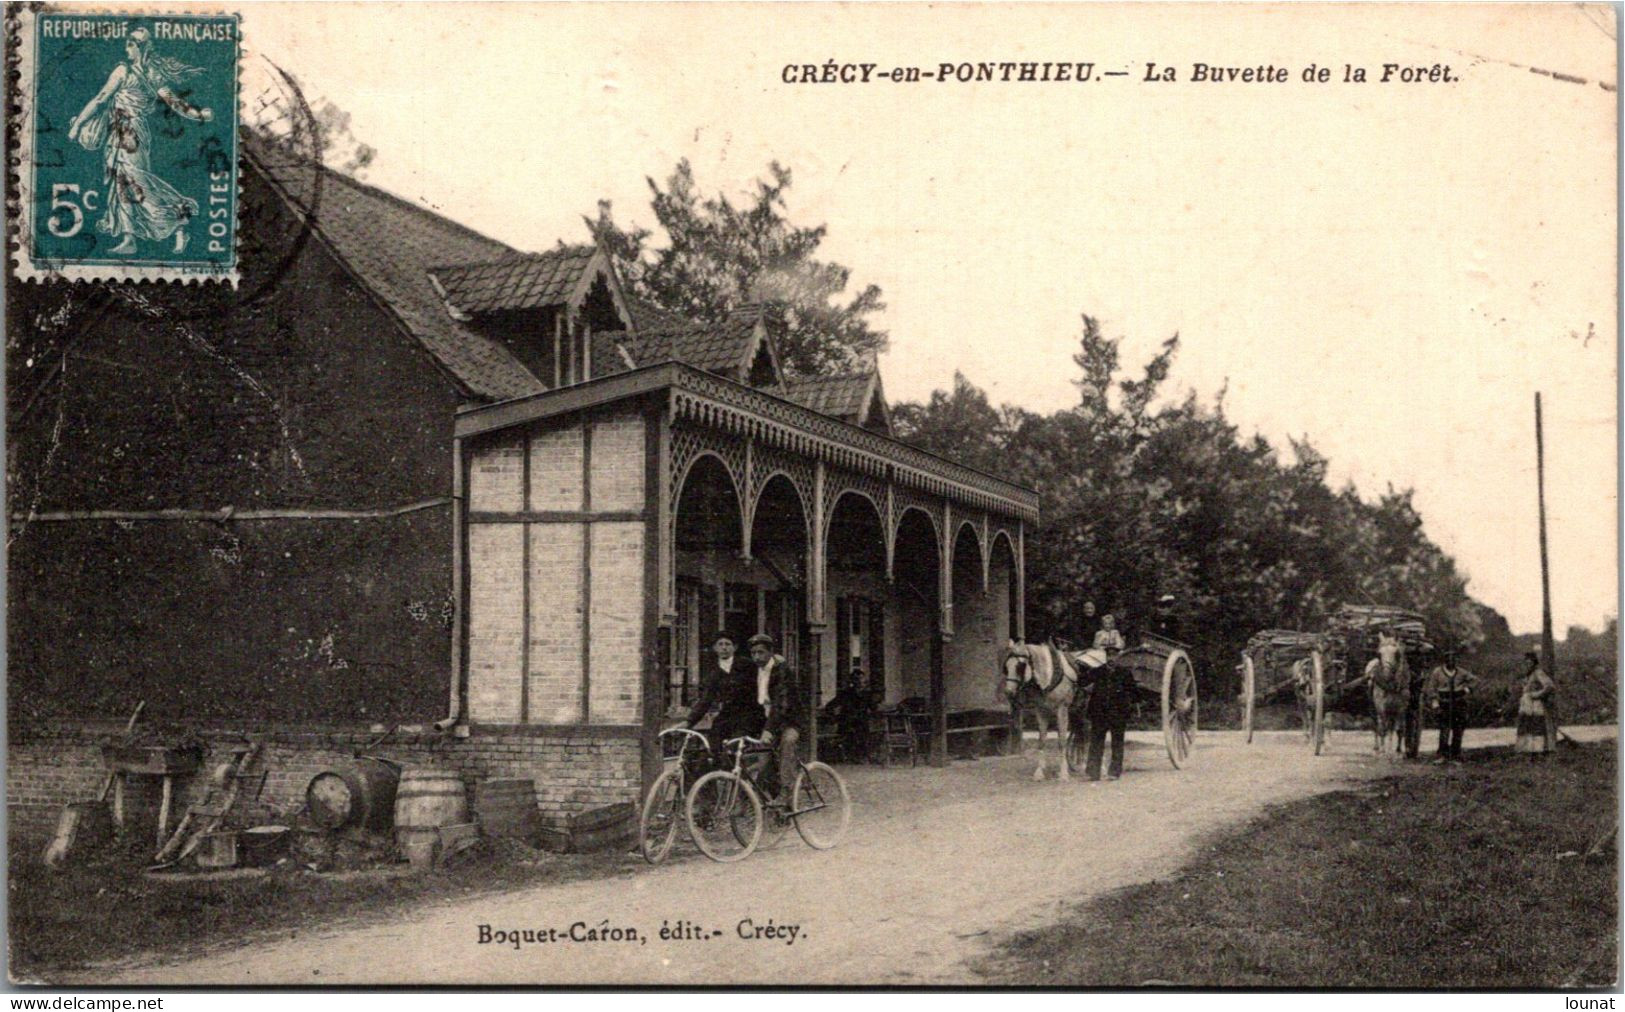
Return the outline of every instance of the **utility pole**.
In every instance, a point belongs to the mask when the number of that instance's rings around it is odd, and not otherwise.
[[[1535,395],[1535,419],[1537,454],[1537,489],[1539,509],[1539,538],[1542,585],[1542,629],[1541,654],[1543,667],[1549,677],[1556,678],[1550,590],[1550,582],[1544,490],[1544,448],[1541,393],[1537,391]]]

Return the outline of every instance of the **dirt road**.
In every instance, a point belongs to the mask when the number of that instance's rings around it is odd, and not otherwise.
[[[1297,733],[1262,733],[1251,747],[1235,732],[1204,733],[1198,764],[1179,772],[1170,767],[1154,734],[1132,734],[1125,779],[1115,783],[1033,783],[1031,756],[957,762],[947,769],[843,767],[855,800],[849,839],[833,852],[812,852],[791,832],[774,848],[733,866],[691,859],[641,873],[430,906],[383,925],[312,933],[181,963],[103,968],[94,978],[104,984],[572,984],[579,983],[718,984],[862,983],[899,985],[977,983],[966,962],[1012,931],[1055,922],[1064,907],[1111,889],[1164,876],[1180,867],[1209,834],[1259,814],[1265,807],[1407,768],[1372,759],[1366,732],[1337,732],[1324,756],[1312,758]],[[483,925],[494,932],[557,929],[559,940],[514,946],[481,941]],[[635,932],[639,940],[567,940],[575,923],[577,935]],[[1500,743],[1494,732],[1473,732],[1468,745]],[[662,940],[662,926],[689,930],[678,939]],[[1611,728],[1581,738],[1618,734]]]

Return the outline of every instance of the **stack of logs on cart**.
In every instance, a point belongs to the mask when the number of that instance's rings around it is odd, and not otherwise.
[[[1253,742],[1256,705],[1296,701],[1302,715],[1303,729],[1316,755],[1324,749],[1326,716],[1329,711],[1364,712],[1370,707],[1364,671],[1367,663],[1376,656],[1381,636],[1397,638],[1406,663],[1418,671],[1436,661],[1437,650],[1428,634],[1425,619],[1418,613],[1393,606],[1344,604],[1327,621],[1325,631],[1314,632],[1286,629],[1266,629],[1252,636],[1243,652],[1241,662],[1243,722],[1248,743]]]

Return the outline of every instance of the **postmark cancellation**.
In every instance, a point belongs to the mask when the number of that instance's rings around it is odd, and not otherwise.
[[[47,9],[21,11],[17,17],[19,71],[12,133],[18,154],[13,170],[20,200],[11,239],[17,276],[25,281],[84,280],[237,281],[240,17],[235,14],[70,11]]]

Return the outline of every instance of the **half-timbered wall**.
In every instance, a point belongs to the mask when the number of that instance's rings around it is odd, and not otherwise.
[[[469,718],[475,725],[637,725],[641,721],[645,639],[646,433],[643,415],[629,412],[511,432],[471,450],[468,479],[468,575],[467,658]]]

